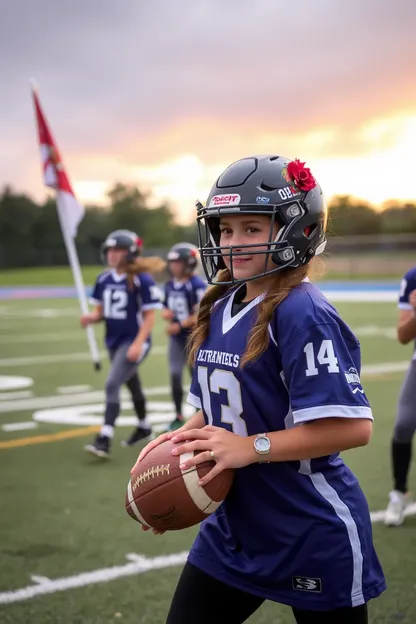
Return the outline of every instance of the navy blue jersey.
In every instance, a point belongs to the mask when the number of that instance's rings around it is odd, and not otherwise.
[[[102,312],[106,327],[106,345],[108,349],[115,349],[124,343],[133,341],[136,337],[140,328],[141,320],[141,312],[162,307],[161,294],[152,277],[144,272],[134,276],[134,284],[132,289],[129,288],[126,275],[119,275],[114,271],[110,270],[105,272],[98,277],[92,292],[91,301],[102,306]],[[146,343],[149,348],[150,336]]]
[[[412,291],[416,290],[416,267],[413,267],[406,273],[401,281],[400,288],[398,304],[398,308],[402,310],[412,310],[412,306],[409,300],[410,295]],[[416,339],[413,343],[415,352],[412,359],[416,359]]]
[[[401,281],[398,305],[399,309],[406,309],[411,310],[412,306],[409,301],[409,297],[412,291],[416,289],[416,267],[414,267],[406,273]]]
[[[165,284],[164,293],[164,305],[168,308],[173,311],[174,315],[173,322],[182,321],[191,315],[194,311],[196,306],[201,300],[205,292],[207,285],[198,275],[192,275],[189,279],[183,282],[178,280],[172,279]],[[172,338],[179,338],[186,337],[190,330],[184,328],[180,333]]]
[[[304,461],[258,463],[236,470],[234,484],[225,502],[203,522],[189,557],[190,561],[216,578],[248,592],[299,608],[325,610],[362,604],[385,589],[384,577],[372,543],[372,532],[367,502],[356,479],[339,454]],[[194,406],[203,410],[206,423],[225,428],[241,436],[287,429],[318,419],[334,417],[373,419],[372,411],[360,381],[360,346],[356,337],[338,315],[335,309],[314,285],[305,282],[293,290],[276,310],[269,326],[270,345],[260,358],[242,369],[240,363],[261,297],[255,299],[233,317],[231,311],[236,289],[218,302],[212,311],[209,336],[199,350],[188,400]]]

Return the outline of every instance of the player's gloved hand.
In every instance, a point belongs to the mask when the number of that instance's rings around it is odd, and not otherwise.
[[[409,298],[409,302],[412,306],[415,311],[416,309],[416,290],[414,290],[410,293]]]
[[[246,466],[256,461],[253,455],[253,444],[251,439],[234,434],[221,427],[216,427],[209,425],[199,429],[190,429],[183,432],[177,430],[175,435],[171,438],[174,443],[185,442],[172,450],[172,455],[180,455],[194,451],[202,451],[179,466],[184,470],[201,463],[214,460],[215,466],[199,481],[199,485],[204,486],[223,470],[229,468],[238,468]]]

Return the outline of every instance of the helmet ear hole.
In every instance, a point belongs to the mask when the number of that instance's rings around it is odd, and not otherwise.
[[[304,234],[306,238],[311,239],[317,228],[317,225],[315,224],[308,226],[304,229]]]

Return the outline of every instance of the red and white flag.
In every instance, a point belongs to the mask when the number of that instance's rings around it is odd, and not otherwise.
[[[56,144],[41,108],[37,92],[34,87],[32,90],[36,116],[41,155],[42,160],[44,181],[45,185],[56,190],[57,196],[57,205],[62,222],[67,234],[72,238],[76,237],[79,223],[83,219],[85,211],[83,206],[77,201],[65,169]]]
[[[75,242],[78,226],[84,215],[84,209],[78,201],[75,196],[61,159],[57,146],[42,111],[36,89],[32,83],[32,89],[42,161],[44,182],[46,186],[56,190],[57,209],[63,237],[82,313],[89,314],[87,297]],[[95,337],[93,326],[89,325],[86,330],[91,355],[96,371],[101,369],[100,356]]]

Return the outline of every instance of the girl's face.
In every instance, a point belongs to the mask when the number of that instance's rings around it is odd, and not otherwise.
[[[185,273],[185,266],[183,261],[179,260],[172,260],[170,261],[169,262],[169,269],[173,278],[178,279],[180,279],[184,277]]]
[[[107,263],[110,268],[118,269],[124,265],[126,261],[127,251],[126,249],[113,248],[109,248],[106,255]]]
[[[267,246],[256,246],[250,249],[250,245],[258,245],[270,240],[275,240],[279,227],[277,223],[274,223],[272,232],[270,232],[271,224],[271,218],[265,215],[245,214],[240,214],[236,215],[224,215],[220,220],[220,246],[233,246],[233,254],[237,252],[245,254],[232,257],[223,250],[223,259],[227,269],[229,269],[236,279],[248,279],[254,275],[263,273],[267,269],[271,269],[273,265],[270,254],[266,266],[266,256],[262,253],[257,253],[263,249],[268,250]],[[246,245],[249,247],[241,248],[242,245]]]

